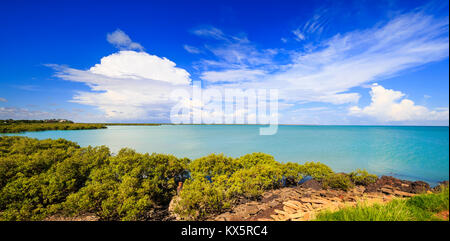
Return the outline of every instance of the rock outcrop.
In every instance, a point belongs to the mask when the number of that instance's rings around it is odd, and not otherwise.
[[[299,221],[310,220],[314,218],[316,213],[323,210],[337,210],[342,207],[353,206],[359,201],[364,201],[370,203],[380,203],[389,201],[393,198],[395,194],[391,195],[386,195],[382,193],[365,193],[365,188],[362,186],[358,186],[347,192],[340,190],[317,190],[310,188],[306,188],[299,186],[269,191],[265,193],[260,201],[254,201],[236,206],[230,211],[217,216],[210,220],[233,221],[287,221],[285,220]]]
[[[429,184],[425,182],[421,181],[417,181],[411,182],[413,181],[402,180],[389,176],[383,176],[378,179],[376,183],[371,184],[367,186],[366,191],[369,192],[383,192],[391,194],[395,191],[400,192],[416,194],[424,193],[431,190]]]
[[[411,181],[402,180],[387,176],[384,176],[378,179],[376,183],[365,186],[357,186],[348,191],[328,189],[323,189],[321,183],[315,180],[309,180],[296,187],[291,187],[268,191],[263,194],[261,200],[248,202],[238,205],[229,211],[211,218],[210,220],[233,221],[305,221],[313,219],[317,213],[326,210],[335,211],[343,207],[354,206],[360,201],[368,205],[376,203],[384,203],[390,201],[394,198],[410,197],[420,193],[430,192],[430,187],[427,183],[420,181],[411,182]]]

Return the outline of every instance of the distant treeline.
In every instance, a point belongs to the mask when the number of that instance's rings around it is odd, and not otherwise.
[[[107,128],[107,125],[116,126],[116,125],[129,126],[158,126],[162,124],[154,123],[74,123],[73,121],[64,119],[57,119],[35,120],[19,120],[8,119],[4,120],[0,120],[0,133],[18,133],[28,131],[35,131],[58,130],[75,130],[96,129],[100,129]]]
[[[92,124],[82,123],[60,122],[30,122],[26,123],[24,122],[8,123],[0,122],[0,133],[18,133],[28,131],[34,131],[57,130],[78,130],[93,129],[97,129],[106,128],[105,124]]]
[[[0,120],[0,124],[15,124],[32,123],[74,123],[73,121],[64,119],[54,119],[36,120],[19,120],[7,119],[5,120]]]

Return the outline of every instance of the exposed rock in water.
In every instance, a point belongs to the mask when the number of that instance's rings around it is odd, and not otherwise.
[[[444,182],[440,182],[438,186],[434,187],[432,190],[433,192],[437,192],[441,191],[443,187],[448,187],[449,185],[449,181],[442,181]]]
[[[366,192],[382,192],[390,194],[393,194],[394,190],[402,192],[418,194],[420,193],[424,193],[430,190],[430,187],[428,183],[421,181],[415,181],[415,182],[404,180],[398,179],[391,176],[383,176],[378,179],[376,183],[371,184],[366,187]]]
[[[430,185],[428,183],[421,181],[416,181],[411,184],[411,188],[410,192],[413,193],[424,193],[430,190]]]

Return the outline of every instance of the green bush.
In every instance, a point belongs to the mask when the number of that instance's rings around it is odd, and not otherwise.
[[[327,177],[333,173],[332,169],[324,164],[323,164],[319,162],[307,162],[300,166],[300,172],[305,176],[310,176],[315,179],[320,181],[321,180]]]
[[[110,157],[105,165],[92,171],[90,178],[85,187],[81,188],[78,192],[70,195],[64,205],[66,211],[73,215],[79,215],[85,213],[94,213],[103,220],[146,220],[149,214],[153,209],[162,205],[167,205],[176,192],[177,185],[175,178],[181,175],[186,168],[189,161],[188,159],[178,159],[172,155],[154,154],[150,155],[137,153],[133,150],[124,148],[115,156]]]
[[[268,164],[269,165],[274,165],[276,166],[280,164],[275,160],[273,156],[263,153],[257,152],[259,153],[253,153],[242,156],[237,160],[238,167],[241,168],[246,169],[254,167],[258,165]]]
[[[282,177],[282,169],[277,166],[279,165],[260,164],[247,169],[241,169],[236,172],[228,179],[226,184],[227,190],[227,198],[238,198],[242,197],[252,199],[259,197],[265,190],[274,189],[280,187],[280,183],[279,181]]]
[[[68,215],[80,215],[88,212],[97,214],[102,220],[141,220],[147,218],[147,214],[160,205],[167,205],[175,194],[177,185],[175,179],[180,178],[187,168],[188,159],[178,159],[174,156],[155,154],[140,154],[128,149],[123,149],[115,156],[111,156],[109,149],[105,147],[91,147],[81,148],[74,143],[63,140],[39,140],[23,137],[0,137],[0,220],[41,220],[50,215],[60,213]]]
[[[340,189],[346,191],[354,187],[354,185],[349,176],[345,174],[341,173],[335,173],[337,174],[332,174],[324,178],[323,177],[322,184],[324,188],[327,188]]]
[[[365,170],[357,169],[357,170],[350,173],[349,176],[353,183],[354,183],[357,185],[362,185],[366,186],[368,185],[376,182],[378,178],[376,175],[370,174]]]
[[[1,137],[0,141],[2,148],[2,153],[0,159],[0,220],[40,220],[58,211],[68,195],[78,191],[85,183],[91,170],[101,165],[109,156],[109,150],[105,147],[89,148],[81,148],[74,143],[63,140],[46,140],[40,141],[35,139],[20,137]]]
[[[196,176],[198,175],[204,177],[209,176],[209,177],[221,175],[230,175],[240,168],[235,158],[227,157],[222,154],[211,154],[204,157],[199,158],[192,162],[189,166],[190,171],[192,176]]]
[[[241,198],[247,198],[254,199],[259,197],[264,190],[279,187],[283,174],[282,164],[276,162],[272,156],[262,153],[255,153],[245,155],[237,159],[214,154],[194,160],[189,166],[192,179],[185,182],[179,199],[176,205],[175,211],[180,217],[190,220],[202,219],[211,214],[219,213],[225,210],[235,203]]]
[[[286,179],[287,180],[287,184],[290,185],[296,184],[301,180],[303,179],[303,174],[304,176],[302,165],[295,163],[288,162],[283,165],[283,175]]]
[[[183,189],[175,206],[174,212],[184,219],[191,220],[198,220],[212,214],[219,213],[231,207],[233,200],[226,198],[225,187],[219,182],[210,183],[206,178],[199,177],[195,179],[187,179],[183,186]]]

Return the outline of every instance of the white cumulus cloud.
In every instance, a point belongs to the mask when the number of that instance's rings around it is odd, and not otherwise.
[[[380,85],[374,84],[371,88],[370,94],[371,96],[371,102],[368,106],[361,108],[357,106],[350,107],[350,114],[353,115],[373,117],[383,122],[414,121],[442,121],[449,120],[449,112],[448,108],[436,110],[431,110],[424,106],[417,105],[411,100],[406,98],[404,93],[390,89],[386,89]]]
[[[147,119],[145,120],[158,119],[168,119],[170,107],[173,104],[169,97],[172,90],[183,88],[187,88],[190,84],[190,75],[186,70],[176,67],[175,63],[163,57],[163,58],[143,52],[129,51],[121,51],[102,58],[99,63],[87,70],[81,70],[59,65],[48,65],[56,70],[56,76],[65,80],[83,83],[90,87],[91,91],[78,91],[70,102],[73,102],[96,107],[102,111],[108,119],[120,120]]]
[[[97,74],[113,78],[130,79],[149,79],[167,82],[174,84],[188,84],[190,81],[189,73],[185,70],[177,67],[175,63],[163,57],[163,58],[143,52],[127,51],[121,51],[102,58],[100,63],[90,68],[91,73]]]

